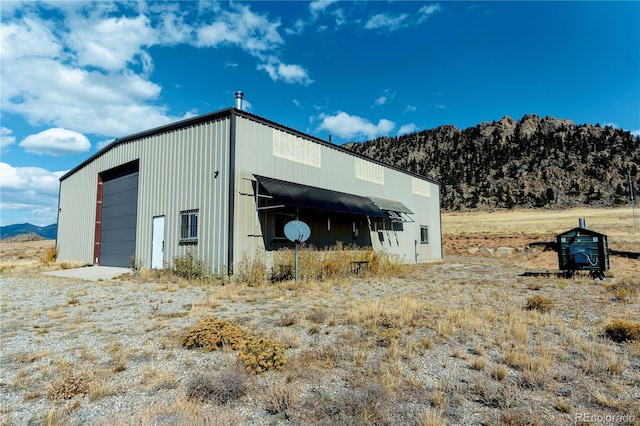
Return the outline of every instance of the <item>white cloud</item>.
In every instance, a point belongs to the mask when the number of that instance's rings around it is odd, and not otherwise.
[[[83,17],[73,16],[69,21],[69,32],[66,38],[68,47],[75,51],[78,65],[96,67],[108,71],[119,71],[138,59],[142,64],[146,75],[151,71],[151,60],[145,48],[152,46],[156,39],[156,32],[151,26],[150,20],[145,16],[130,17],[104,18],[100,17],[87,19]]]
[[[412,16],[406,13],[397,15],[386,13],[380,13],[373,16],[366,22],[364,28],[367,29],[383,29],[389,31],[393,31],[412,26],[419,25],[436,13],[442,10],[439,4],[424,5],[419,9],[416,15]]]
[[[399,136],[415,132],[417,131],[417,127],[414,123],[410,123],[408,124],[402,125],[398,131],[397,134]]]
[[[29,222],[38,225],[47,225],[55,222],[57,217],[57,199],[59,187],[59,179],[66,171],[59,171],[53,172],[37,167],[14,167],[7,163],[0,161],[0,174],[2,178],[0,182],[0,190],[2,194],[0,201],[0,208],[3,212],[3,222],[10,220],[7,216],[14,218],[11,223],[20,223]]]
[[[28,136],[18,145],[24,148],[27,152],[39,155],[45,154],[55,156],[62,156],[80,153],[88,151],[91,147],[89,140],[82,134],[74,131],[59,128],[51,128],[33,135]]]
[[[467,12],[477,12],[484,15],[488,15],[492,14],[492,9],[488,7],[485,5],[473,4],[473,5],[467,8]]]
[[[376,14],[367,21],[365,25],[365,29],[378,29],[382,28],[387,30],[392,31],[408,26],[407,18],[410,16],[407,14],[403,14],[395,16],[388,14]]]
[[[296,20],[296,21],[292,27],[288,28],[285,29],[285,32],[290,35],[294,35],[302,33],[306,25],[305,21],[301,19]]]
[[[306,85],[312,83],[313,81],[309,76],[305,69],[298,65],[279,63],[266,63],[258,65],[257,69],[268,71],[267,72],[273,81],[283,80],[288,83],[298,83]]]
[[[69,12],[68,20],[57,22],[58,27],[46,20],[29,15],[11,20],[3,16],[2,49],[0,53],[2,61],[1,76],[3,82],[2,105],[5,111],[22,115],[32,125],[47,124],[82,132],[110,136],[121,135],[156,126],[181,118],[168,116],[166,107],[150,104],[159,96],[161,88],[143,74],[139,75],[127,67],[135,57],[139,57],[144,68],[149,69],[152,65],[151,60],[143,50],[143,43],[151,43],[152,37],[147,19],[117,21],[106,17],[101,25],[98,6],[91,16],[83,16],[80,11]],[[73,32],[77,28],[79,32],[92,30],[101,31],[105,40],[81,39]],[[111,37],[106,37],[106,28],[117,30]],[[85,22],[87,29],[80,29]]]
[[[376,106],[380,106],[385,104],[387,101],[387,96],[383,95],[382,95],[374,101],[374,103]]]
[[[385,89],[382,95],[377,98],[374,102],[375,107],[376,106],[381,106],[385,104],[396,96],[396,92],[391,92],[389,89]]]
[[[337,9],[334,13],[335,20],[336,26],[340,26],[344,25],[348,22],[343,9]]]
[[[634,130],[630,132],[633,136],[640,137],[640,129],[636,130]]]
[[[260,61],[256,69],[266,71],[273,81],[283,81],[287,83],[308,85],[314,81],[310,78],[306,69],[300,65],[283,63],[274,53],[284,42],[278,31],[281,24],[280,20],[270,21],[267,16],[253,13],[248,6],[232,6],[232,10],[221,12],[213,23],[201,27],[196,30],[196,37],[195,46],[200,47],[217,47],[221,45],[229,45],[238,47],[246,51]],[[293,30],[285,31],[290,34],[301,31],[304,26],[304,22],[296,22]]]
[[[122,136],[192,116],[192,112],[173,116],[166,105],[157,104],[163,88],[149,78],[154,65],[149,49],[153,46],[185,43],[201,48],[216,47],[223,43],[248,51],[274,80],[295,84],[311,84],[308,72],[302,65],[284,63],[279,58],[277,49],[284,43],[278,32],[280,21],[252,12],[248,6],[231,4],[225,11],[220,5],[199,7],[203,14],[197,23],[186,23],[187,13],[180,3],[99,3],[71,2],[27,3],[3,10],[0,38],[1,79],[3,83],[0,102],[4,111],[23,116],[33,126],[45,125],[104,136]],[[238,66],[228,61],[225,66]],[[41,14],[43,8],[52,13]]]
[[[442,10],[439,4],[435,4],[431,5],[427,5],[420,8],[418,14],[420,15],[418,19],[418,23],[422,23],[423,21],[431,16],[436,13],[441,11]]]
[[[407,105],[405,108],[404,113],[413,112],[417,111],[417,106],[413,105]]]
[[[253,13],[248,6],[235,6],[233,10],[221,12],[216,21],[211,24],[200,27],[197,31],[196,47],[216,47],[221,44],[228,44],[237,46],[256,56],[280,46],[284,42],[278,32],[278,28],[281,24],[279,20],[271,22],[267,17]]]
[[[245,98],[244,97],[242,104],[242,109],[245,111],[250,111],[253,109],[253,105]]]
[[[335,115],[331,116],[326,114],[321,114],[318,118],[322,121],[316,130],[321,131],[327,131],[332,134],[344,139],[351,139],[359,137],[365,137],[369,139],[373,139],[379,136],[388,134],[395,127],[395,123],[386,119],[381,119],[376,125],[366,119],[343,112],[339,112]]]
[[[47,23],[36,18],[26,17],[18,22],[3,22],[0,34],[0,54],[3,62],[19,58],[28,57],[50,57],[54,58],[60,56],[63,49],[61,44],[53,34],[50,27]]]
[[[167,115],[166,107],[148,104],[160,95],[161,87],[131,72],[108,74],[71,67],[52,59],[44,58],[26,58],[21,61],[3,62],[2,73],[3,82],[2,101],[3,107],[6,111],[21,114],[33,125],[48,123],[60,127],[73,129],[77,131],[108,136],[118,136],[161,125],[181,118]]]
[[[4,162],[0,162],[0,173],[4,177],[0,182],[0,187],[3,191],[3,201],[4,199],[5,191],[10,191],[12,190],[19,191],[23,189],[27,191],[38,188],[39,192],[48,195],[57,195],[58,191],[58,180],[65,172],[63,171],[53,172],[37,167],[14,167],[9,164]]]
[[[114,142],[114,139],[106,139],[96,143],[96,148],[97,150],[101,150],[108,146],[109,145]]]
[[[436,104],[435,107],[435,109],[442,110],[446,109],[446,106],[441,104]]]
[[[337,0],[314,0],[316,1],[312,1],[309,5],[309,9],[312,15],[315,16],[323,12],[331,5],[337,2]]]
[[[5,153],[8,149],[9,145],[13,144],[14,143],[16,138],[12,135],[13,131],[12,130],[5,127],[1,127],[0,140],[0,152]]]

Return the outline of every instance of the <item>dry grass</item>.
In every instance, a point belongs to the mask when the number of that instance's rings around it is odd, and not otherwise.
[[[297,287],[290,281],[266,283],[256,274],[247,282],[232,281],[204,283],[179,280],[160,274],[140,274],[129,281],[94,283],[56,281],[36,290],[51,292],[50,305],[30,306],[27,291],[22,299],[11,299],[2,287],[2,342],[17,338],[41,343],[30,351],[3,352],[3,394],[19,398],[13,403],[2,401],[1,424],[28,422],[36,424],[214,424],[394,424],[417,425],[472,424],[571,424],[578,415],[605,416],[640,415],[637,387],[640,377],[640,343],[633,338],[639,319],[637,261],[624,264],[612,258],[612,269],[603,283],[586,278],[520,277],[520,273],[531,265],[540,265],[551,253],[533,250],[514,253],[508,257],[447,255],[441,264],[403,266],[384,270],[381,275],[338,274],[323,281],[305,279]],[[626,217],[624,211],[608,212],[613,219],[604,231],[590,211],[548,212],[500,212],[442,216],[445,238],[464,231],[449,225],[461,218],[466,221],[465,235],[474,234],[476,227],[486,225],[482,239],[515,235],[518,243],[532,240],[521,232],[541,239],[577,226],[577,217],[587,217],[587,227],[619,238],[615,225]],[[232,350],[236,328],[207,343],[219,351],[183,347],[184,338],[196,323],[213,316],[265,342],[280,342],[288,363],[258,375],[248,375],[238,364],[238,352]],[[117,401],[119,409],[81,422],[94,403],[107,408]],[[21,405],[38,407],[38,415],[22,418]],[[45,345],[50,337],[69,344],[62,350]],[[92,346],[81,339],[87,333],[102,343]],[[129,311],[136,321],[119,323],[117,319]],[[175,303],[187,294],[196,295],[189,303]],[[258,346],[251,354],[259,360],[264,348]],[[333,260],[322,267],[339,271]],[[457,235],[456,244],[464,244],[467,236]],[[39,269],[48,267],[38,260]]]
[[[46,271],[65,269],[83,266],[82,264],[70,263],[71,262],[56,263],[55,260],[57,253],[55,246],[55,240],[37,240],[39,241],[17,242],[0,242],[0,274],[8,276],[18,276],[31,275]]]
[[[516,237],[525,235],[543,239],[551,237],[578,226],[578,218],[585,218],[587,228],[608,236],[609,246],[618,250],[640,251],[640,229],[633,230],[632,208],[607,209],[603,208],[576,208],[567,210],[518,210],[487,212],[459,213],[443,213],[442,218],[443,233],[447,235],[480,236],[505,236]],[[640,213],[636,211],[636,222],[638,222]]]

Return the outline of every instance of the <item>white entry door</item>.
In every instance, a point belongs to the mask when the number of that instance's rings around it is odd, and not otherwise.
[[[151,267],[154,269],[163,269],[164,253],[164,242],[165,220],[165,216],[157,216],[153,218],[153,224],[152,247],[152,256]]]

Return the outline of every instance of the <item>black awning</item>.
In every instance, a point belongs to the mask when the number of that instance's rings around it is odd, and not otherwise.
[[[368,198],[379,208],[386,213],[389,218],[394,222],[414,222],[412,218],[407,214],[414,214],[411,210],[402,203],[398,201],[389,200],[381,198],[369,196]]]
[[[401,202],[375,197],[369,196],[368,198],[378,206],[382,210],[392,212],[413,214],[413,212]]]
[[[255,175],[254,176],[259,183],[274,200],[278,204],[301,207],[311,209],[350,214],[378,217],[387,217],[387,215],[370,200],[366,197],[334,191],[331,190]]]

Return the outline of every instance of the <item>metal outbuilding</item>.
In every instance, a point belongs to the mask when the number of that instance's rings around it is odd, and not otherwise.
[[[144,267],[161,268],[191,250],[217,273],[231,272],[240,259],[263,251],[268,253],[291,244],[284,235],[284,225],[293,218],[305,221],[312,230],[308,244],[321,248],[341,242],[385,251],[405,262],[427,262],[441,260],[440,185],[435,181],[388,166],[330,143],[265,119],[236,107],[199,116],[118,139],[61,177],[57,237],[58,260],[105,266],[129,266],[132,256]]]
[[[584,223],[584,219],[580,219],[580,226],[564,232],[556,236],[558,251],[559,270],[566,271],[569,276],[573,275],[577,271],[589,271],[591,276],[599,278],[604,278],[604,274],[609,268],[609,257],[607,236],[586,228]]]

